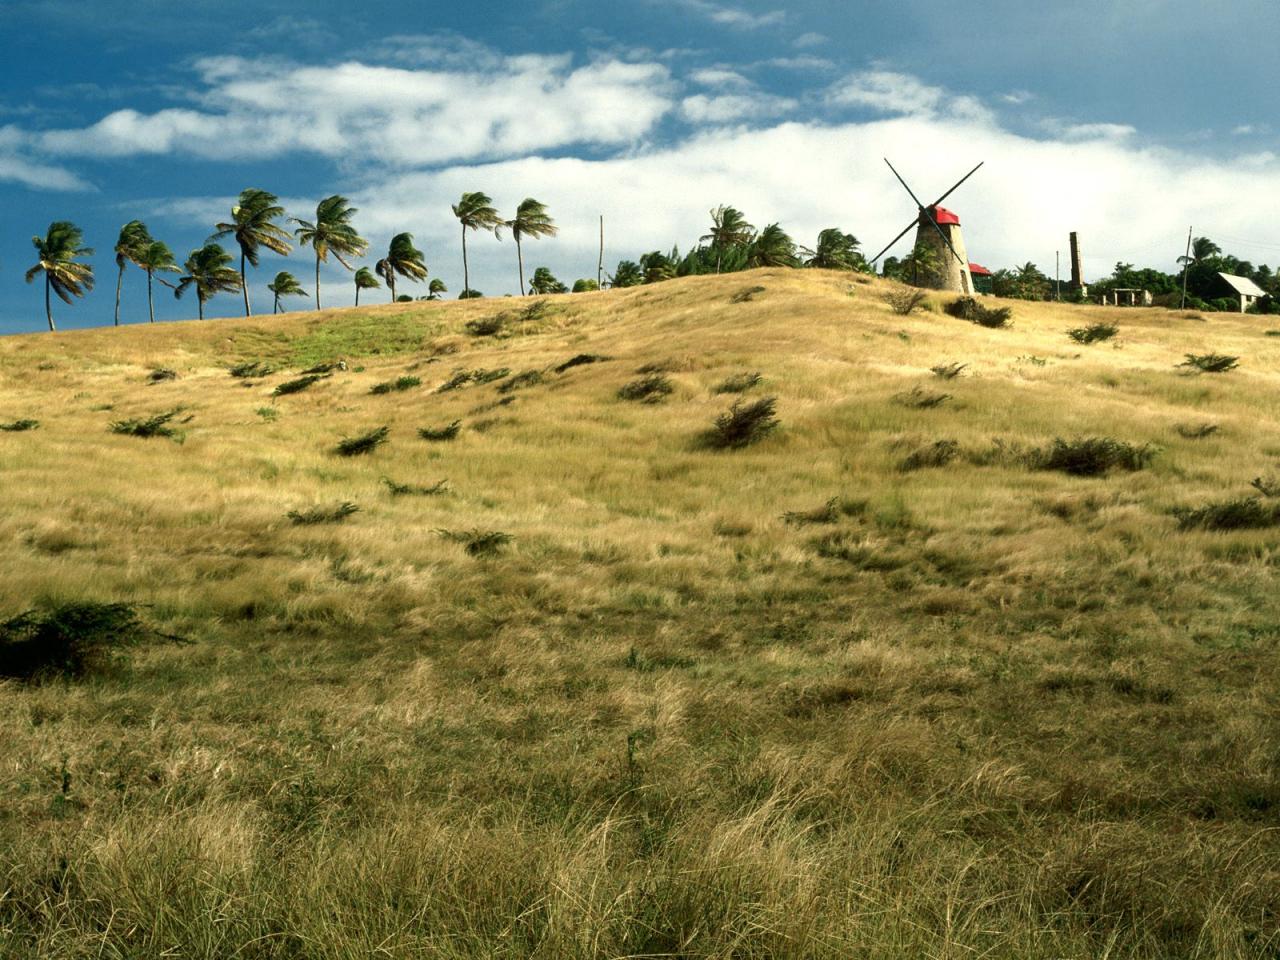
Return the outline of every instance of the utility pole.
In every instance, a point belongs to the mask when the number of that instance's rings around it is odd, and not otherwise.
[[[603,215],[600,215],[600,235],[599,254],[597,276],[597,282],[598,288],[603,289],[603,268],[604,246],[604,220]]]
[[[1056,288],[1055,299],[1060,302],[1061,301],[1060,266],[1060,251],[1055,251],[1055,286]]]
[[[1181,305],[1180,309],[1185,309],[1186,305],[1187,287],[1187,282],[1189,270],[1193,227],[1189,227],[1187,242],[1186,253],[1184,260],[1184,275]]]

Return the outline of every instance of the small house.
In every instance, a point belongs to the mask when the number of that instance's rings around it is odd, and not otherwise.
[[[1266,292],[1250,279],[1219,272],[1218,276],[1218,286],[1224,297],[1238,298],[1240,303],[1240,313],[1246,312],[1248,308],[1267,296]]]
[[[969,270],[973,280],[973,287],[976,292],[984,294],[991,294],[993,290],[993,276],[991,271],[985,267],[977,263],[969,262]]]

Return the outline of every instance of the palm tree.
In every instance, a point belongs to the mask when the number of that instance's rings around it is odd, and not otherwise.
[[[524,235],[534,239],[545,236],[556,236],[558,229],[546,211],[546,206],[533,198],[526,198],[518,207],[515,218],[504,223],[511,231],[517,246],[519,270],[520,291],[523,296],[526,290],[524,279],[521,241]]]
[[[464,292],[470,290],[466,240],[467,230],[488,230],[500,238],[498,230],[504,223],[498,212],[492,205],[491,198],[482,192],[471,192],[463,194],[458,204],[452,205],[453,214],[460,220],[462,228],[462,248],[464,267]]]
[[[375,263],[375,272],[385,280],[390,290],[391,302],[396,302],[395,279],[397,274],[416,282],[426,279],[428,272],[423,253],[414,247],[412,234],[406,232],[395,235],[391,240],[387,256]]]
[[[56,221],[49,226],[46,237],[32,236],[32,243],[39,255],[38,262],[26,272],[25,279],[30,284],[39,273],[44,273],[46,313],[50,331],[57,330],[52,315],[50,293],[55,293],[64,303],[71,304],[73,297],[82,297],[95,286],[92,265],[76,262],[77,258],[94,255],[93,249],[82,246],[83,234],[79,227],[69,221]]]
[[[353,280],[355,287],[355,305],[359,306],[359,296],[361,290],[377,289],[381,285],[374,273],[367,267],[361,267],[355,272]]]
[[[293,275],[286,271],[280,271],[272,282],[267,287],[274,295],[273,314],[280,312],[280,297],[285,296],[298,296],[307,297],[308,295]]]
[[[115,299],[114,325],[118,326],[120,321],[120,306],[122,282],[126,265],[130,262],[136,263],[136,253],[152,241],[145,223],[138,220],[134,220],[122,226],[114,249],[118,275]]]
[[[324,199],[318,204],[314,223],[294,218],[293,222],[300,224],[295,234],[300,246],[312,246],[316,259],[315,275],[316,295],[316,309],[320,310],[320,263],[327,260],[329,251],[348,271],[353,268],[343,259],[344,255],[354,257],[362,256],[368,248],[368,242],[358,234],[350,223],[352,216],[359,211],[349,206],[348,199],[337,194]]]
[[[804,265],[813,268],[843,270],[859,270],[865,266],[865,261],[859,249],[861,243],[853,235],[842,232],[839,228],[829,228],[821,231],[814,249],[800,248],[805,258]]]
[[[181,277],[175,289],[175,297],[180,299],[189,287],[194,287],[197,295],[199,318],[203,320],[203,305],[218,292],[234,292],[243,286],[243,276],[230,266],[233,257],[220,245],[212,242],[190,253],[183,267],[187,274]]]
[[[775,222],[765,227],[750,245],[747,263],[749,267],[793,267],[797,265],[796,247],[789,235]]]
[[[134,262],[147,273],[148,289],[149,322],[154,323],[153,280],[155,272],[180,272],[170,248],[163,242],[153,240],[135,254]],[[161,282],[168,286],[173,287],[161,278]]]
[[[439,278],[433,278],[430,282],[428,290],[428,300],[435,300],[441,299],[442,294],[448,292],[447,288],[443,280]]]
[[[624,260],[619,262],[612,276],[609,280],[609,285],[614,288],[624,288],[639,285],[644,282],[644,273],[636,262],[628,260]]]
[[[256,268],[259,264],[260,247],[264,247],[282,256],[287,256],[292,249],[287,231],[273,223],[286,215],[283,207],[279,206],[275,195],[263,190],[251,188],[240,192],[237,205],[232,208],[232,221],[217,224],[210,242],[232,235],[241,250],[240,265],[241,289],[243,293],[246,317],[251,315],[246,272],[246,261]]]
[[[720,272],[723,252],[729,248],[748,245],[753,239],[755,228],[747,222],[740,211],[730,206],[722,205],[709,212],[712,218],[712,228],[709,234],[702,236],[699,241],[709,241],[713,249],[717,250],[717,273]]]

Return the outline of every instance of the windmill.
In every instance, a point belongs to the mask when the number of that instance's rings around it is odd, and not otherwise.
[[[939,205],[983,166],[984,162],[977,165],[933,203],[924,206],[886,157],[886,163],[919,208],[917,217],[877,255],[872,260],[873,264],[913,228],[917,227],[916,250],[927,250],[933,253],[928,264],[916,263],[916,274],[913,279],[914,285],[971,294],[975,291],[958,215]]]

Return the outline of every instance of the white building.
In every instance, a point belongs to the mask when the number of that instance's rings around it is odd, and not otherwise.
[[[1231,290],[1233,295],[1238,296],[1240,300],[1240,312],[1243,313],[1258,300],[1267,296],[1266,292],[1256,285],[1251,279],[1227,274],[1219,272],[1218,277]]]

